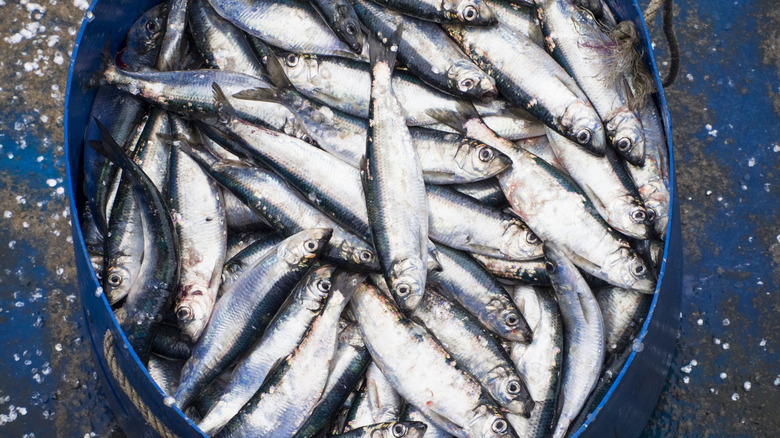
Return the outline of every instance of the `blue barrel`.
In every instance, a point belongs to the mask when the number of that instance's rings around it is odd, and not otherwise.
[[[577,437],[636,437],[641,433],[661,393],[671,361],[678,329],[682,283],[682,261],[680,219],[675,183],[670,118],[663,90],[653,96],[660,109],[666,133],[671,167],[671,212],[663,262],[656,292],[649,314],[635,343],[630,356],[607,394],[590,417],[572,436]],[[89,258],[77,214],[72,214],[72,230],[81,298],[99,377],[119,424],[130,437],[206,437],[195,424],[180,411],[155,383],[132,349],[120,328],[98,282]],[[98,68],[100,52],[110,34],[112,48],[115,53],[132,23],[145,11],[159,2],[154,0],[95,0],[91,5],[83,22],[72,55],[66,94],[65,125],[68,189],[72,211],[77,211],[77,205],[83,205],[79,183],[81,176],[85,129],[95,91],[87,89],[86,84],[93,71]],[[661,90],[657,67],[654,61],[647,31],[636,0],[606,0],[621,20],[632,20],[639,29],[647,64],[655,78],[657,89]]]

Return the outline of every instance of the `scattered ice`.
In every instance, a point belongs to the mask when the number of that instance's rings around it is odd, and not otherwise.
[[[727,326],[730,325],[730,320],[728,318],[724,318],[722,322],[723,326]]]
[[[750,391],[752,387],[752,385],[750,381],[745,381],[743,384],[743,389],[744,387],[745,391]]]
[[[172,406],[175,404],[175,400],[173,397],[169,396],[166,396],[164,400],[164,404],[167,406]]]
[[[766,339],[763,339],[763,337],[759,343],[760,348],[761,347],[765,347],[767,343]]]
[[[750,167],[754,167],[756,162],[755,158],[753,157],[751,157],[748,162],[748,166]]]
[[[91,12],[87,12],[86,17],[86,19],[88,22],[92,22],[93,21],[95,17],[93,13],[90,11]]]
[[[89,1],[85,0],[73,0],[73,5],[78,8],[82,10],[84,10],[88,9],[89,5]]]
[[[740,397],[739,394],[737,394],[736,392],[732,394],[731,399],[734,401],[738,401]]]
[[[708,196],[710,196],[713,192],[711,190],[707,190],[705,194]]]
[[[693,367],[697,365],[697,362],[694,358],[689,364],[682,367],[681,366],[681,371],[687,374],[690,374],[692,370],[692,366]]]
[[[683,383],[687,384],[691,381],[690,380],[689,376],[684,376],[682,380],[683,380]]]
[[[727,374],[725,372],[721,372],[719,376],[721,379],[725,380],[727,378]]]
[[[40,162],[39,163],[43,161],[44,159],[44,157],[43,156],[39,156],[36,158],[36,162]]]
[[[714,338],[713,340],[714,344],[719,345],[721,344],[721,340],[718,338]]]
[[[16,243],[16,241],[15,241],[11,240],[13,241],[9,241],[8,246],[9,249],[13,249]]]
[[[64,58],[60,52],[56,52],[53,59],[54,64],[61,65],[64,63]]]
[[[693,81],[694,79],[693,75],[689,73],[686,75],[686,79],[689,81]]]
[[[95,295],[96,297],[100,297],[103,293],[104,292],[102,287],[100,286],[98,286],[95,290]]]
[[[730,347],[729,343],[725,342],[727,343],[723,343],[722,347],[724,350],[728,350]]]
[[[55,187],[57,185],[57,181],[54,179],[47,179],[47,181],[46,182],[49,187]]]
[[[6,210],[4,213],[4,218],[11,218],[13,214],[11,211]]]
[[[703,319],[699,318],[697,321],[697,325],[702,326],[704,322]]]
[[[62,351],[63,348],[61,343],[57,343],[54,348],[55,348],[55,350],[59,352]]]
[[[56,187],[58,188],[54,191],[59,195],[65,194],[64,193],[64,188],[60,186],[61,187]]]
[[[780,376],[778,376],[773,382],[774,386],[780,386]]]

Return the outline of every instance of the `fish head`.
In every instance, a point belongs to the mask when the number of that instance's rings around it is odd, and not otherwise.
[[[375,436],[379,438],[422,438],[427,430],[427,426],[425,423],[414,421],[405,421],[401,422],[393,422],[382,427],[380,434],[370,436],[374,437]]]
[[[489,312],[489,317],[492,321],[490,325],[499,330],[501,337],[515,342],[530,343],[533,337],[533,333],[522,315],[518,310],[517,307],[508,302],[498,299],[494,299],[486,304],[486,308]]]
[[[442,3],[442,10],[453,12],[457,15],[457,20],[465,24],[486,26],[496,24],[497,20],[496,16],[486,3],[480,0],[444,0]]]
[[[127,295],[133,282],[129,270],[121,264],[118,263],[111,266],[109,266],[104,275],[104,292],[110,304],[114,304]]]
[[[324,79],[320,74],[319,61],[316,55],[306,54],[302,54],[291,52],[281,52],[279,56],[282,66],[287,77],[296,88],[300,90],[311,90],[314,84],[319,82]]]
[[[622,233],[638,239],[646,239],[650,237],[652,224],[648,212],[646,208],[638,197],[631,195],[625,195],[613,198],[607,201],[609,206],[607,211],[612,212],[617,212],[611,222],[615,228]]]
[[[344,42],[356,53],[361,53],[363,46],[363,36],[360,24],[354,13],[350,13],[350,8],[345,5],[341,5],[336,8],[334,24],[334,31],[340,38]]]
[[[616,151],[630,163],[636,166],[642,166],[645,159],[645,140],[644,129],[640,121],[633,112],[627,110],[618,114],[609,121],[606,126],[608,135],[612,144]]]
[[[560,122],[562,133],[583,148],[596,155],[603,156],[606,150],[606,137],[604,128],[601,120],[592,106],[588,103],[577,100],[566,108]]]
[[[276,251],[278,256],[287,263],[294,269],[301,267],[308,267],[315,261],[326,246],[333,232],[332,228],[314,228],[305,230],[287,238],[278,245]]]
[[[242,263],[238,261],[230,261],[224,265],[222,272],[222,283],[231,283],[238,279],[244,271],[244,267]]]
[[[414,310],[420,303],[424,293],[427,274],[427,270],[425,264],[420,257],[410,257],[391,263],[386,275],[386,279],[395,300],[402,310],[407,311]]]
[[[647,212],[648,219],[652,224],[656,234],[662,237],[665,235],[668,224],[668,193],[663,185],[663,182],[659,181],[651,184],[646,184],[638,189],[644,202],[645,208]]]
[[[318,146],[317,142],[312,138],[306,129],[303,122],[297,117],[291,113],[285,120],[282,130],[285,134],[299,139],[314,146]]]
[[[380,270],[379,261],[374,248],[363,240],[355,236],[348,235],[339,242],[332,242],[327,251],[329,260],[337,261],[343,261],[350,269],[354,269],[362,271],[376,271]]]
[[[163,2],[144,13],[131,27],[127,34],[125,46],[117,56],[119,65],[131,71],[136,71],[144,67],[152,67],[156,65],[167,23],[169,9],[168,2]]]
[[[178,304],[175,309],[175,314],[177,319],[177,323],[184,337],[194,343],[201,335],[210,317],[214,302],[213,297],[217,294],[212,292],[203,292],[209,288],[205,285],[189,284],[181,286],[177,295]]]
[[[315,269],[306,277],[304,285],[296,290],[295,300],[303,305],[303,307],[311,311],[316,312],[323,308],[326,300],[332,289],[333,281],[333,277],[336,271],[335,267],[328,265],[323,265]]]
[[[622,287],[626,289],[630,289],[645,293],[654,293],[656,282],[655,274],[647,266],[640,256],[632,249],[627,244],[609,255],[605,262],[604,266],[608,267],[607,272],[609,277],[608,281],[612,284]]]
[[[508,169],[512,165],[512,160],[505,154],[494,148],[476,140],[464,138],[460,143],[455,151],[455,160],[458,166],[474,178],[488,178],[496,175]]]
[[[543,248],[541,239],[523,223],[518,218],[504,221],[504,232],[499,244],[499,250],[506,256],[513,260],[528,260],[538,258],[543,256]]]
[[[514,370],[512,370],[502,367],[497,367],[488,373],[488,381],[487,386],[491,393],[497,396],[497,401],[501,406],[505,406],[508,412],[528,417],[533,409],[534,403],[527,387]]]
[[[458,60],[447,70],[447,79],[450,89],[457,90],[464,95],[477,100],[488,100],[497,97],[497,91],[494,79],[488,75],[471,62],[466,60]]]
[[[505,438],[517,436],[507,420],[498,410],[493,403],[488,404],[486,403],[478,406],[470,412],[472,415],[465,427],[468,431],[468,436],[478,436],[484,438]]]

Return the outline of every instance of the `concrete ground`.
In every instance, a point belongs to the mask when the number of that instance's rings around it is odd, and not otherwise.
[[[729,1],[677,0],[676,23],[683,56],[680,77],[667,92],[673,123],[676,166],[683,227],[685,267],[680,336],[666,387],[642,436],[769,436],[780,427],[780,338],[778,331],[780,268],[780,200],[777,183],[780,161],[780,14],[775,1]],[[0,0],[0,185],[0,369],[4,370],[0,388],[0,437],[59,437],[122,436],[98,386],[79,301],[70,229],[63,149],[63,105],[70,51],[88,3],[84,0]],[[654,32],[662,60],[665,52],[658,32]]]

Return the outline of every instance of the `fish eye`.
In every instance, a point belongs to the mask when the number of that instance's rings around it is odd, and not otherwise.
[[[513,395],[517,395],[520,393],[521,387],[520,382],[516,380],[510,380],[507,385],[506,389],[508,394]]]
[[[520,320],[519,316],[515,313],[513,312],[509,312],[505,317],[505,322],[508,326],[512,327],[518,325],[520,321]]]
[[[392,432],[394,437],[398,437],[398,438],[402,437],[406,434],[407,430],[406,426],[404,424],[400,423],[395,423],[392,427]]]
[[[407,284],[405,283],[400,283],[396,286],[395,290],[396,294],[400,297],[404,297],[408,295],[411,291],[411,287]]]
[[[640,263],[638,263],[632,270],[634,275],[638,276],[642,276],[645,272],[646,269],[644,265]]]
[[[359,256],[361,261],[364,262],[369,262],[373,260],[373,254],[371,251],[365,250],[361,252]]]
[[[478,156],[480,160],[484,162],[488,162],[492,160],[494,158],[495,154],[492,148],[488,147],[483,147],[479,152]]]
[[[301,140],[305,142],[310,143],[312,142],[312,138],[308,135],[306,134],[302,134],[301,136]]]
[[[116,273],[113,273],[108,276],[107,280],[109,284],[110,285],[115,287],[121,285],[122,281],[123,281],[122,276]]]
[[[146,28],[149,32],[153,33],[157,33],[160,29],[160,28],[157,22],[152,20],[153,21],[148,21],[146,24]]]
[[[531,232],[528,232],[526,236],[526,240],[528,244],[534,245],[540,243],[540,241],[539,237],[535,234]]]
[[[633,211],[631,215],[632,219],[636,222],[640,223],[645,221],[646,220],[648,215],[647,215],[645,211],[641,209],[636,209],[638,210]]]
[[[507,427],[508,427],[507,423],[504,419],[500,418],[497,418],[493,423],[491,427],[491,428],[495,433],[499,434],[503,434],[507,432]]]
[[[326,280],[322,280],[318,282],[317,287],[321,292],[328,292],[331,288],[332,285],[330,281]]]
[[[297,54],[291,53],[286,56],[285,60],[286,64],[290,67],[295,67],[299,62],[300,57]]]
[[[474,80],[470,78],[465,78],[467,79],[462,80],[459,85],[460,90],[465,92],[473,88],[475,84]]]
[[[576,133],[576,140],[579,144],[583,144],[583,145],[588,143],[591,141],[592,135],[591,131],[587,129],[583,129]]]
[[[545,264],[545,270],[550,274],[552,274],[556,272],[557,270],[557,268],[555,264],[549,261],[548,260]]]
[[[464,8],[462,13],[463,17],[466,21],[471,21],[475,20],[478,16],[478,12],[476,7],[472,5],[469,5]]]
[[[306,241],[304,245],[305,249],[309,252],[313,252],[317,250],[319,246],[318,242],[315,240],[308,240],[310,241]]]
[[[186,306],[181,306],[183,307],[179,307],[176,311],[176,315],[179,320],[189,320],[192,316],[192,311],[190,307]]]
[[[351,35],[355,35],[357,32],[357,28],[353,23],[349,23],[345,26],[345,30],[347,34]]]
[[[615,143],[615,144],[617,148],[620,152],[625,152],[629,151],[632,147],[632,143],[630,139],[626,138],[622,138]]]
[[[654,209],[649,209],[649,207],[646,211],[647,215],[647,219],[650,221],[654,221],[656,217],[656,213]]]

